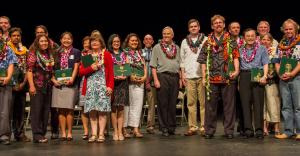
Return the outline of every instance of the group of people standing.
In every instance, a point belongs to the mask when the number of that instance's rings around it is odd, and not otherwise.
[[[240,23],[231,21],[226,32],[225,25],[225,18],[220,15],[214,15],[211,19],[212,32],[207,36],[200,32],[200,24],[198,20],[194,19],[189,20],[187,25],[189,33],[179,46],[173,41],[174,35],[173,29],[167,26],[162,29],[162,38],[155,46],[153,37],[149,34],[144,35],[143,43],[137,34],[131,33],[127,35],[122,45],[121,38],[118,34],[112,34],[106,44],[100,32],[96,30],[82,40],[83,50],[81,51],[73,47],[73,36],[71,32],[65,32],[60,36],[60,46],[49,38],[47,28],[41,24],[35,28],[36,38],[28,50],[22,43],[21,38],[22,32],[20,28],[10,28],[10,19],[5,16],[0,16],[0,84],[0,141],[4,144],[10,144],[12,131],[16,141],[32,141],[24,134],[24,112],[26,92],[30,93],[31,122],[33,142],[38,143],[48,143],[46,136],[49,114],[51,114],[51,139],[59,139],[63,141],[73,141],[72,130],[75,103],[82,106],[83,139],[89,142],[104,142],[108,112],[110,113],[113,129],[113,140],[123,140],[130,137],[143,138],[140,128],[141,113],[145,99],[149,107],[148,112],[147,133],[155,134],[155,110],[157,105],[159,129],[165,137],[175,134],[176,126],[176,106],[179,89],[184,87],[187,94],[188,120],[188,129],[183,135],[188,136],[196,135],[198,132],[207,139],[213,138],[216,131],[218,104],[222,104],[224,117],[223,121],[225,137],[231,140],[234,136],[236,117],[239,121],[238,130],[243,137],[247,138],[256,137],[260,139],[269,134],[269,126],[274,124],[275,137],[279,139],[290,138],[294,136],[298,141],[300,137],[300,78],[299,74],[300,66],[300,35],[298,35],[299,26],[293,19],[288,19],[282,24],[283,39],[278,43],[269,32],[271,27],[267,21],[261,21],[258,25],[256,30],[249,28],[244,30],[243,35],[240,35]],[[124,66],[129,65],[133,71],[139,70],[141,75],[114,75],[114,69],[115,65]],[[65,81],[58,81],[56,71],[71,70],[70,78]],[[294,62],[288,71],[281,71],[282,65],[287,60]],[[280,134],[280,114],[281,102],[282,106],[281,112],[284,119],[284,131]],[[83,62],[89,54],[94,62],[86,66]],[[260,76],[253,82],[253,71],[261,71]],[[196,111],[198,102],[200,111]],[[199,113],[200,125],[197,120]]]

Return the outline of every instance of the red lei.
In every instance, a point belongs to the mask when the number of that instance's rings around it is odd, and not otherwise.
[[[222,41],[221,40],[222,44],[221,46],[217,45],[217,44],[214,38],[214,33],[209,34],[208,38],[208,42],[207,42],[209,45],[213,53],[217,53],[222,52],[224,53],[224,60],[227,60],[230,54],[228,53],[228,49],[229,50],[227,45],[229,41],[230,46],[229,49],[231,46],[232,50],[233,48],[231,44],[232,41],[231,40],[230,33],[226,32],[224,32],[223,40]]]
[[[5,60],[7,53],[8,49],[6,48],[8,48],[3,42],[3,47],[4,48],[0,49],[0,61]]]
[[[161,48],[163,52],[164,52],[167,57],[167,58],[172,59],[174,59],[176,56],[177,50],[176,46],[172,41],[172,44],[170,45],[166,43],[162,40],[161,39],[160,44]]]

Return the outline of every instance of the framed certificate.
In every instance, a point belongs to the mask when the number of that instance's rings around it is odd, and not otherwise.
[[[281,59],[280,67],[279,71],[279,75],[283,75],[284,73],[288,73],[292,71],[296,66],[298,62],[297,61],[297,60],[292,58],[288,58],[285,56],[284,55]]]
[[[72,68],[68,68],[68,69],[61,70],[57,70],[55,71],[55,75],[56,79],[60,82],[65,83],[65,81],[70,80],[72,76],[72,72],[73,72]]]
[[[123,65],[114,65],[114,76],[130,76],[131,74],[131,69],[130,64],[125,64]]]
[[[262,69],[254,68],[252,69],[251,70],[251,82],[260,82],[261,77],[263,77],[264,73]]]
[[[144,69],[142,68],[132,67],[132,70],[131,75],[139,77],[143,77],[144,75]]]
[[[92,55],[89,54],[89,55],[82,56],[81,58],[82,64],[83,64],[84,68],[91,66],[94,62]]]

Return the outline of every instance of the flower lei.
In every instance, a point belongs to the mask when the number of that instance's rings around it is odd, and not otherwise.
[[[239,48],[245,44],[244,39],[242,37],[238,37],[237,39],[237,43],[238,47]]]
[[[41,55],[42,54],[38,51],[36,51],[37,59],[37,61],[40,67],[45,71],[51,71],[53,66],[54,66],[54,59],[52,53],[49,53],[49,58],[48,60],[45,56]]]
[[[19,42],[19,47],[17,48],[10,40],[7,44],[17,56],[18,62],[17,66],[24,72],[27,70],[25,70],[26,68],[26,56],[28,49],[20,43]]]
[[[164,52],[167,57],[167,58],[172,59],[174,59],[176,57],[177,49],[175,44],[174,43],[173,41],[171,45],[170,45],[165,42],[162,40],[161,39],[160,44],[161,48],[163,52]]]
[[[98,55],[95,57],[93,56],[94,61],[96,62],[97,61],[98,62],[100,67],[103,65],[104,65],[104,55],[105,49],[102,49],[100,53],[98,51]],[[92,52],[91,50],[90,52]]]
[[[20,43],[18,48],[10,41],[7,43],[8,45],[13,51],[16,55],[25,55],[26,54],[28,50],[27,49],[24,45],[23,47],[21,43]]]
[[[221,50],[224,54],[224,60],[228,60],[228,62],[232,62],[233,64],[233,55],[232,57],[233,46],[231,45],[232,41],[232,40],[229,33],[227,32],[225,32],[223,38],[222,45],[217,45],[217,44],[214,38],[213,33],[209,34],[207,41],[207,51],[206,70],[206,76],[205,74],[206,79],[205,86],[206,90],[207,100],[210,100],[210,93],[212,92],[210,88],[210,84],[209,77],[210,73],[209,70],[211,67],[212,60],[211,55],[212,52],[215,53],[221,52],[219,50],[220,46],[224,45],[222,46],[225,48]],[[229,56],[229,61],[228,59]]]
[[[5,60],[7,53],[8,50],[6,49],[8,48],[5,44],[4,42],[0,41],[0,61]]]
[[[68,68],[68,62],[70,53],[73,47],[68,48],[70,49],[66,49],[62,47],[61,48],[59,51],[61,58],[60,63],[60,67],[61,69],[65,69]]]
[[[290,57],[293,52],[293,48],[294,49],[296,44],[299,42],[300,42],[300,35],[297,35],[296,37],[291,40],[293,41],[286,39],[288,38],[283,38],[280,42],[278,48],[279,46],[279,52],[280,52],[279,56],[282,57],[284,54],[282,53],[286,53],[285,54],[288,58],[289,55]]]
[[[247,56],[246,45],[243,46],[242,51],[242,56],[244,60],[248,63],[252,62],[254,59],[258,49],[259,45],[259,43],[255,42],[255,47],[253,51],[249,57]]]
[[[197,39],[195,43],[192,41],[192,39],[191,35],[187,35],[186,40],[188,45],[192,52],[197,53],[198,49],[199,49],[200,45],[203,41],[205,36],[203,35],[205,34],[201,33],[197,35]]]
[[[119,51],[119,53],[118,54],[114,54],[112,57],[114,64],[120,65],[124,65],[126,62],[126,56],[124,52]],[[118,59],[119,57],[119,61]]]
[[[143,65],[142,59],[141,52],[140,50],[133,50],[129,48],[125,48],[124,50],[126,54],[127,53],[130,57],[132,62],[131,61],[131,65],[135,66],[140,67]]]

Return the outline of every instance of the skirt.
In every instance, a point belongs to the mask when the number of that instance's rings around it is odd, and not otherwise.
[[[75,87],[66,87],[58,88],[53,86],[52,93],[52,103],[51,107],[58,108],[74,109],[74,107],[78,97],[78,89]]]

